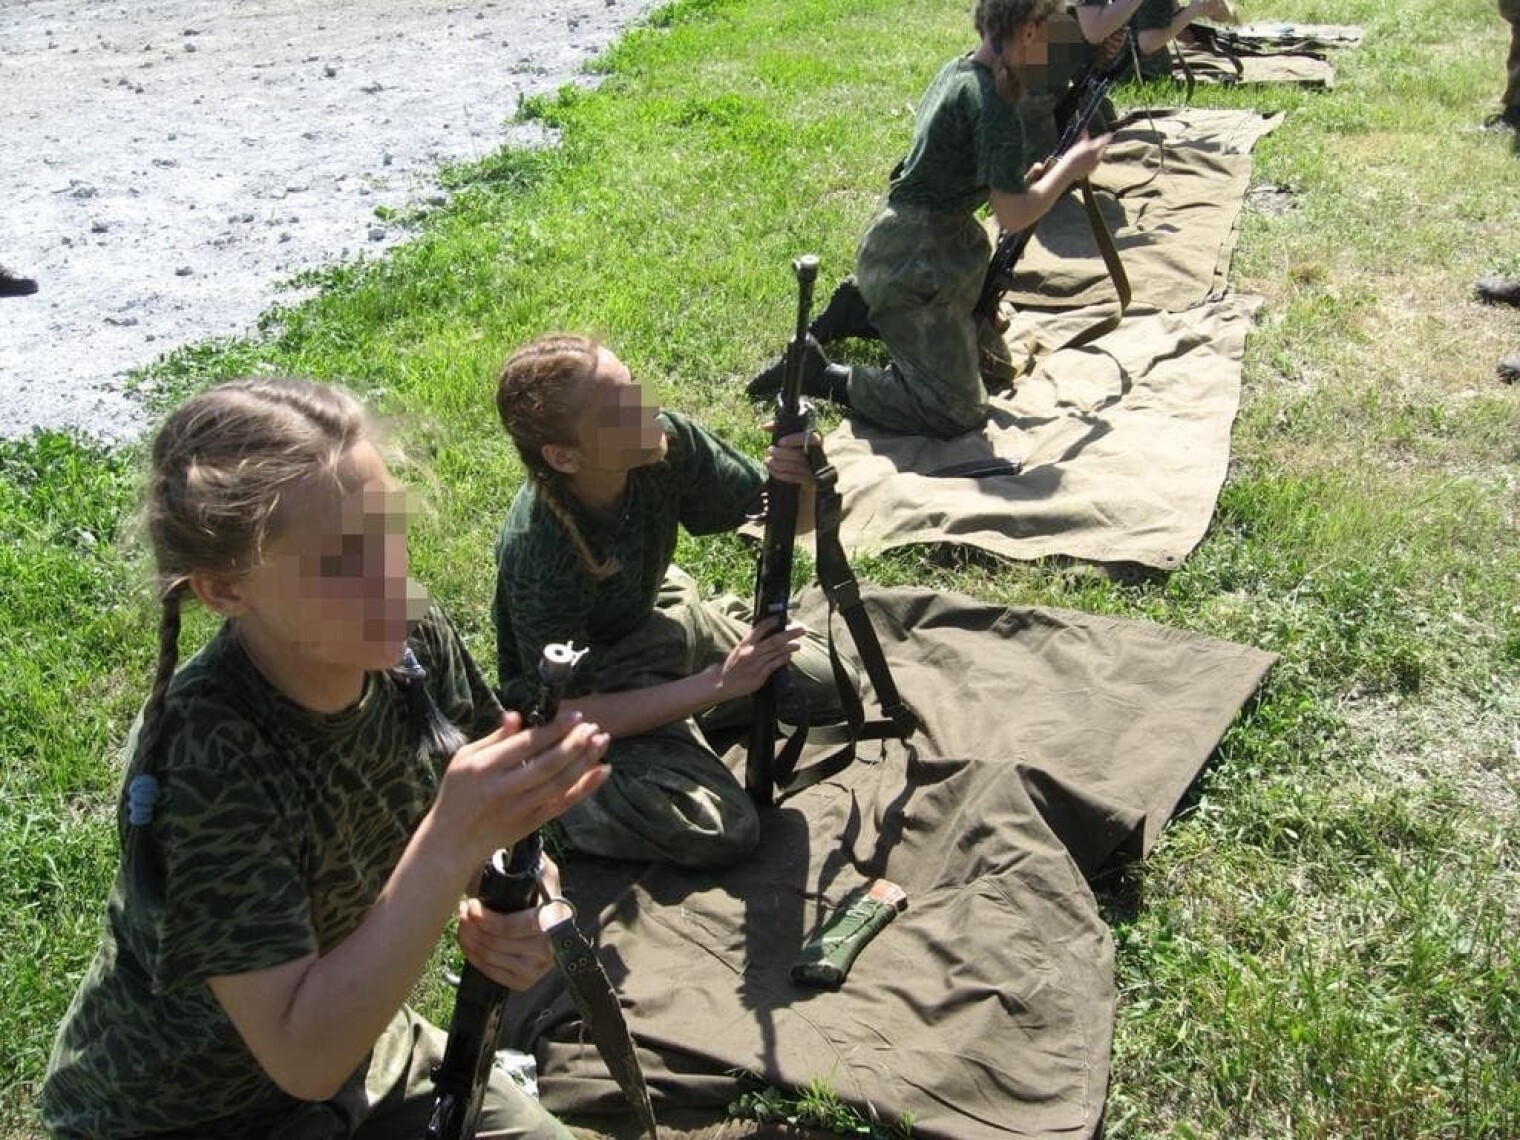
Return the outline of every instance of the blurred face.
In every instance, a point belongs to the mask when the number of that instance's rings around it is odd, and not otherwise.
[[[327,479],[314,480],[286,506],[288,524],[266,548],[264,561],[242,579],[237,589],[245,608],[237,616],[245,641],[261,667],[295,665],[308,675],[346,675],[391,667],[401,659],[410,623],[423,616],[427,602],[425,592],[408,578],[406,492],[392,480],[380,455],[371,443],[363,442],[353,447],[341,463],[339,487]]]
[[[628,369],[609,350],[599,349],[595,374],[590,384],[586,404],[576,424],[577,444],[575,448],[580,467],[585,471],[606,472],[626,471],[658,461],[666,454],[668,441],[656,417],[658,407],[646,397],[641,385],[634,381]]]

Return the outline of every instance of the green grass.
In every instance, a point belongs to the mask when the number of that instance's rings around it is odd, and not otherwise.
[[[1231,281],[1268,302],[1248,346],[1231,471],[1206,540],[1169,578],[1120,583],[1063,564],[1006,565],[967,555],[908,550],[857,562],[861,577],[888,584],[926,581],[1005,603],[1059,605],[1153,621],[1259,646],[1281,655],[1258,697],[1228,733],[1201,788],[1132,882],[1139,904],[1113,907],[1121,990],[1107,1131],[1114,1137],[1502,1137],[1520,1135],[1520,903],[1516,741],[1520,728],[1520,545],[1516,533],[1520,394],[1495,382],[1494,361],[1520,348],[1520,313],[1476,305],[1470,283],[1483,272],[1520,270],[1520,161],[1503,140],[1474,132],[1502,86],[1503,29],[1489,0],[1284,0],[1246,15],[1365,26],[1365,42],[1337,58],[1335,91],[1199,90],[1194,102],[1287,112],[1257,150],[1256,181],[1289,187],[1294,210],[1245,215]],[[343,381],[397,417],[399,436],[427,474],[431,510],[414,536],[416,572],[451,609],[476,653],[489,661],[490,539],[521,474],[493,421],[493,371],[510,348],[551,327],[598,333],[667,401],[758,452],[764,438],[741,381],[785,341],[795,303],[789,258],[817,251],[826,283],[848,270],[855,241],[907,136],[913,101],[943,58],[969,45],[965,6],[892,0],[687,0],[666,7],[597,63],[604,84],[525,107],[563,138],[557,149],[502,154],[448,172],[452,203],[417,217],[415,240],[386,259],[313,274],[317,298],[268,313],[256,338],[186,347],[152,369],[154,398],[165,404],[218,378],[265,369]],[[115,752],[147,687],[153,637],[145,570],[129,524],[140,457],[48,435],[0,447],[0,779],[0,1138],[25,1136],[52,1033],[92,949],[114,859]],[[678,557],[706,582],[746,591],[752,564],[741,541],[684,542]],[[784,1116],[814,1107],[848,1131],[823,1088],[794,1104],[755,1103]]]

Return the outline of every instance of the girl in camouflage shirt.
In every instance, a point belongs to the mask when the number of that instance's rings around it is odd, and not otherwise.
[[[146,509],[162,600],[159,662],[153,688],[131,739],[119,818],[122,852],[101,944],[60,1029],[40,1098],[44,1123],[55,1137],[397,1138],[422,1136],[434,1101],[430,1077],[445,1037],[403,1004],[455,908],[465,955],[492,979],[516,989],[545,971],[550,953],[531,912],[499,916],[462,897],[491,850],[521,840],[604,781],[607,736],[580,716],[530,731],[502,711],[449,624],[408,578],[404,511],[368,418],[352,396],[306,381],[261,380],[227,383],[187,402],[155,437]],[[499,1074],[488,1089],[480,1136],[567,1139],[564,1128]],[[181,607],[191,596],[225,619],[212,641],[176,673]]]
[[[945,63],[919,102],[911,148],[893,175],[886,197],[858,245],[854,278],[874,326],[893,358],[886,367],[831,365],[810,336],[803,390],[850,405],[861,418],[889,429],[944,438],[983,428],[989,413],[986,380],[1005,384],[1013,372],[999,331],[973,314],[993,250],[977,211],[989,204],[1002,231],[1013,233],[1035,224],[1070,186],[1096,168],[1107,139],[1083,139],[1049,169],[1030,166],[1035,157],[1024,144],[1019,113],[1020,68],[1045,62],[1045,23],[1060,0],[977,0],[972,17],[981,41],[975,50]],[[748,386],[751,396],[769,395],[778,389],[782,370],[775,364]]]
[[[589,648],[567,702],[612,733],[611,777],[595,796],[570,809],[555,825],[571,848],[602,856],[705,866],[728,864],[748,854],[759,838],[758,819],[749,797],[709,744],[704,732],[745,723],[750,695],[789,659],[790,697],[782,695],[782,716],[819,718],[838,711],[838,698],[825,644],[796,627],[776,633],[771,622],[750,627],[748,608],[737,598],[703,601],[691,579],[671,564],[680,528],[698,536],[732,530],[760,509],[766,473],[799,485],[799,531],[812,527],[812,478],[798,434],[769,449],[764,467],[676,412],[657,410],[612,351],[583,336],[544,336],[513,355],[501,370],[497,410],[531,478],[516,495],[498,538],[494,615],[502,696],[510,706],[532,699],[543,645],[570,641]]]

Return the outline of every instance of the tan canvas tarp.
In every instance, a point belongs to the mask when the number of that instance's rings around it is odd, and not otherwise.
[[[1326,50],[1354,46],[1362,39],[1362,28],[1354,25],[1323,25],[1261,22],[1221,29],[1213,42],[1178,42],[1183,64],[1173,70],[1191,75],[1195,82],[1229,84],[1284,84],[1327,89],[1334,86],[1336,70],[1325,54]]]
[[[1238,110],[1154,109],[1150,115],[1117,132],[1093,178],[1099,204],[1131,282],[1134,305],[1175,312],[1224,294],[1240,211],[1252,172],[1251,148],[1281,121],[1281,116]],[[1065,309],[1110,301],[1115,295],[1085,213],[1075,195],[1067,195],[1040,222],[1021,261],[1008,300],[1017,308]]]
[[[1109,563],[1132,563],[1163,570],[1175,568],[1203,537],[1228,467],[1230,428],[1238,406],[1243,348],[1259,298],[1233,295],[1186,312],[1128,316],[1117,329],[1084,348],[1061,350],[1041,359],[1032,374],[1019,379],[1014,395],[993,398],[993,419],[985,430],[945,441],[892,433],[846,419],[825,441],[825,452],[838,470],[844,505],[841,535],[846,551],[857,553],[926,542],[966,544],[1009,558],[1026,560],[1055,555]],[[976,479],[933,477],[929,472],[988,456],[1019,457],[1024,465],[1020,474]],[[1093,319],[1090,312],[1037,321],[1035,330],[1058,341]]]
[[[1111,942],[1085,877],[1145,852],[1272,659],[1260,651],[1156,626],[1064,611],[1007,609],[925,589],[868,593],[867,601],[900,690],[925,719],[925,730],[908,743],[873,746],[839,778],[803,792],[766,813],[760,852],[737,868],[708,873],[590,860],[568,862],[564,879],[586,927],[600,926],[600,957],[617,986],[659,1111],[707,1109],[719,1114],[751,1076],[765,1084],[794,1089],[816,1080],[886,1122],[911,1114],[915,1136],[972,1140],[1005,1136],[1086,1137],[1097,1135],[1105,1100],[1115,997]],[[627,1113],[557,980],[513,999],[504,1043],[536,1052],[544,1104],[575,1121],[606,1127]],[[906,888],[908,908],[868,946],[839,992],[814,992],[792,984],[787,970],[806,936],[863,881],[879,874]],[[820,621],[816,593],[801,609],[805,620]]]

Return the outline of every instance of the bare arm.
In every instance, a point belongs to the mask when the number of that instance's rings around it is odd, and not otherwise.
[[[1110,0],[1102,6],[1081,5],[1076,10],[1076,15],[1083,37],[1090,43],[1099,44],[1123,29],[1144,0]]]
[[[723,662],[678,680],[626,692],[591,694],[566,702],[562,707],[579,711],[605,728],[614,738],[635,735],[691,716],[724,701],[748,695],[758,689],[770,675],[796,652],[805,630],[797,626],[770,637],[775,620],[756,624]]]
[[[1138,47],[1143,54],[1150,54],[1161,49],[1178,36],[1196,19],[1208,19],[1227,22],[1233,16],[1225,0],[1195,0],[1181,9],[1166,28],[1139,31],[1137,39]]]
[[[363,1060],[420,975],[447,920],[490,850],[520,840],[603,784],[608,770],[600,764],[609,736],[585,720],[563,716],[550,726],[520,733],[518,717],[509,714],[500,730],[460,750],[449,764],[437,797],[360,926],[325,955],[312,955],[271,968],[211,978],[207,984],[264,1070],[284,1091],[303,1100],[329,1099]]]

